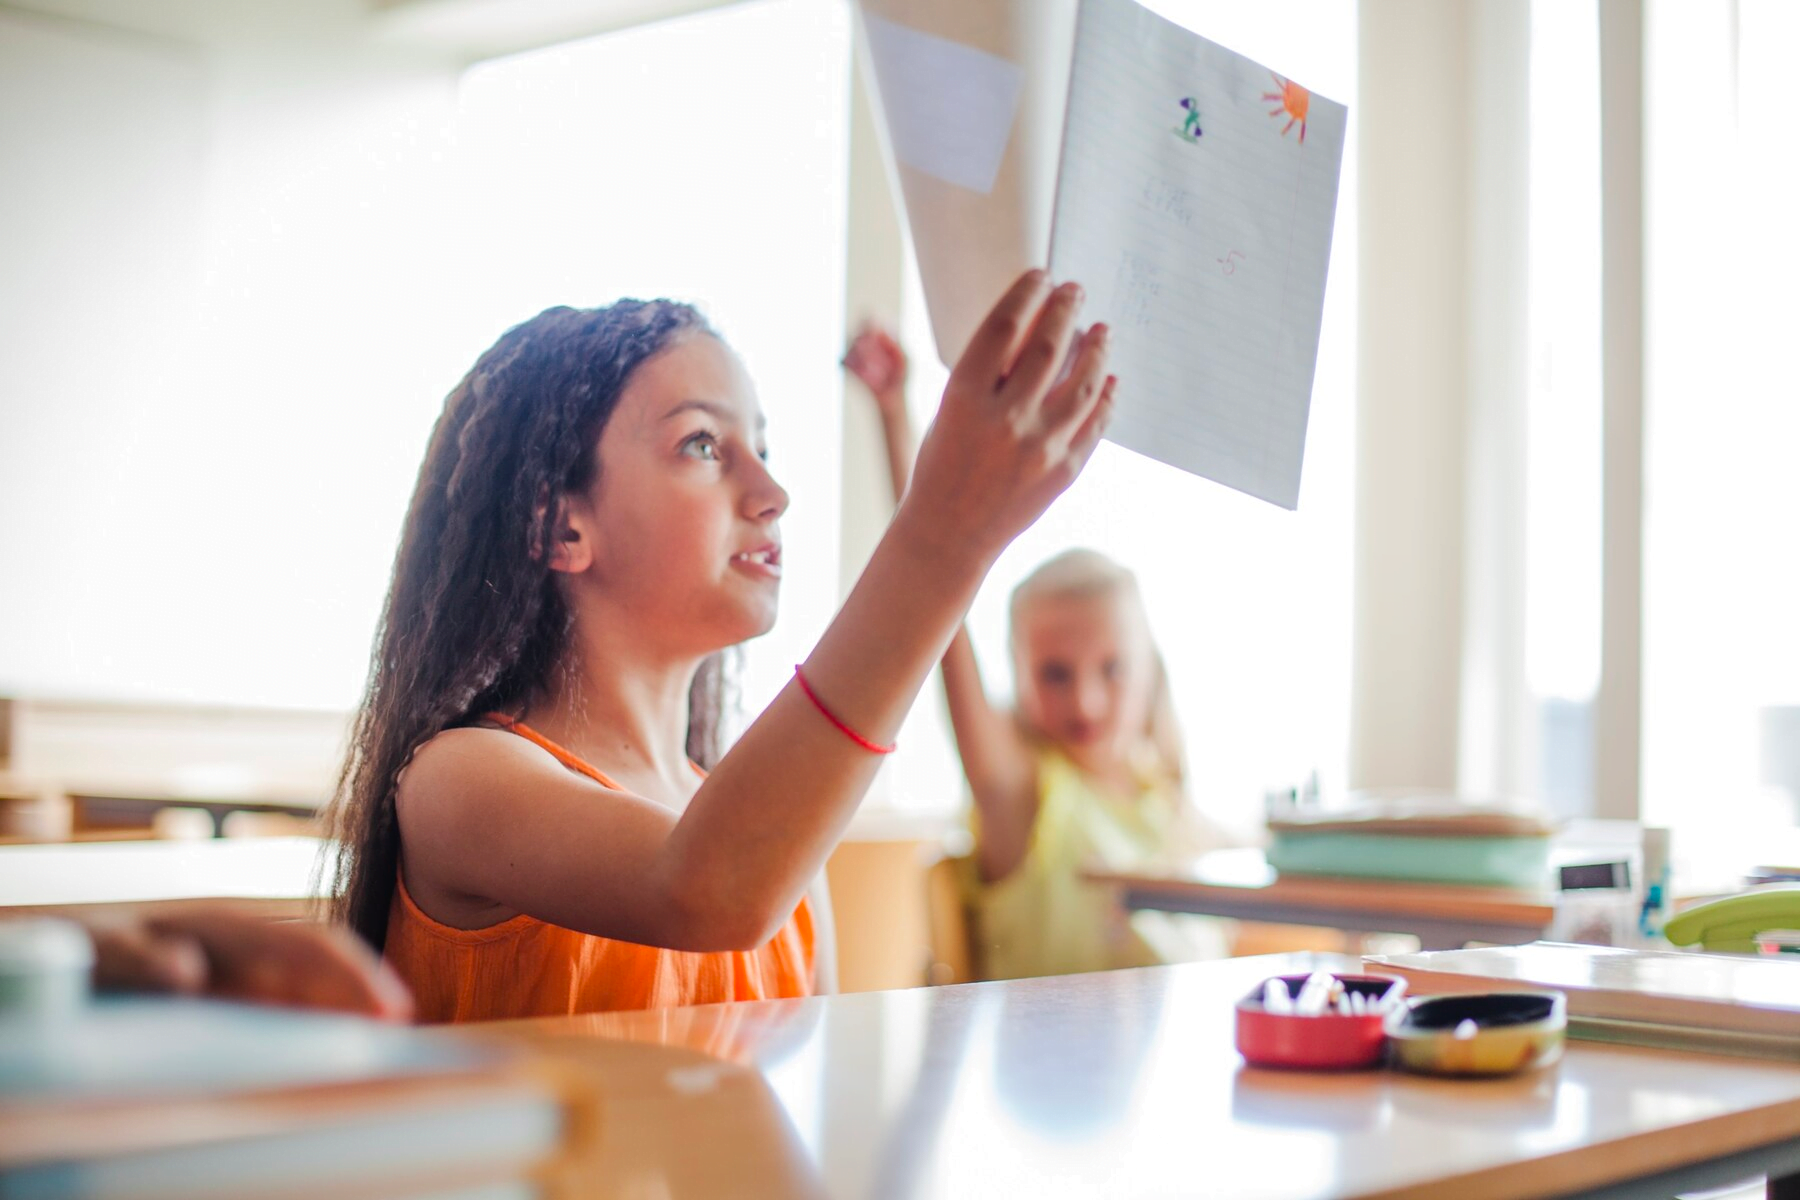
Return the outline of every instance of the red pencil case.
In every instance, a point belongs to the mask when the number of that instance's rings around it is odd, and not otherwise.
[[[1314,1069],[1353,1069],[1378,1065],[1382,1061],[1385,1042],[1384,1017],[1405,990],[1404,979],[1380,975],[1350,974],[1333,976],[1348,992],[1386,1003],[1367,1013],[1345,1014],[1330,1010],[1314,1015],[1272,1012],[1264,1008],[1264,984],[1236,1005],[1236,1046],[1247,1062],[1257,1066]],[[1308,976],[1290,975],[1275,978],[1287,988],[1289,997],[1297,999]]]

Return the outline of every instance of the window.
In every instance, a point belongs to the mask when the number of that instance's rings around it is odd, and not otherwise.
[[[1594,784],[1594,702],[1600,674],[1601,548],[1600,129],[1598,11],[1594,0],[1537,0],[1531,6],[1528,221],[1528,363],[1525,538],[1526,680],[1537,718],[1537,792],[1550,811],[1567,817],[1592,812]]]
[[[1646,249],[1647,311],[1643,817],[1676,830],[1677,845],[1727,833],[1741,840],[1800,818],[1800,473],[1793,466],[1800,443],[1800,393],[1792,351],[1800,245],[1791,224],[1800,200],[1790,102],[1793,47],[1800,44],[1800,7],[1782,0],[1656,1],[1646,12]]]
[[[753,712],[779,685],[835,607],[849,14],[836,0],[764,0],[452,72],[382,49],[362,26],[281,51],[280,71],[267,71],[263,46],[224,46],[215,62],[73,25],[22,23],[4,50],[0,143],[17,148],[33,186],[8,193],[0,244],[22,267],[0,285],[21,349],[0,362],[0,395],[31,398],[0,410],[0,559],[17,572],[0,632],[0,693],[345,709],[357,701],[400,523],[429,431],[448,390],[501,331],[553,304],[596,305],[630,294],[696,299],[746,360],[769,416],[774,463],[795,501],[786,525],[784,611],[776,634],[750,647],[744,699]]]

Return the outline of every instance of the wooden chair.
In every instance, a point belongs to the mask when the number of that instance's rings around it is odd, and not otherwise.
[[[294,836],[320,837],[324,835],[320,818],[291,813],[269,812],[249,810],[235,810],[224,816],[220,831],[225,838],[281,837]]]
[[[23,781],[0,778],[0,838],[20,842],[58,842],[70,840],[74,832],[73,805],[69,798],[54,789],[33,785]]]
[[[926,982],[931,985],[970,982],[981,979],[977,939],[974,934],[973,915],[966,901],[967,882],[973,869],[973,860],[967,856],[944,856],[932,865],[926,873],[927,905],[931,953],[926,972]]]
[[[159,840],[190,841],[212,839],[215,829],[213,817],[206,809],[192,806],[167,805],[155,810],[150,819],[149,837]]]
[[[1230,954],[1235,957],[1298,952],[1338,953],[1357,953],[1359,948],[1354,938],[1340,931],[1326,928],[1245,921],[1237,921]]]

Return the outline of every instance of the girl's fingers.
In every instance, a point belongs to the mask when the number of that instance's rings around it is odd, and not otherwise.
[[[1110,347],[1110,330],[1105,324],[1097,324],[1080,336],[1068,376],[1052,390],[1043,405],[1043,414],[1047,425],[1054,431],[1075,430],[1083,424],[1094,406],[1106,377],[1105,371]]]
[[[205,989],[209,976],[207,960],[202,947],[192,939],[158,934],[134,923],[97,927],[91,930],[96,952],[94,983],[101,990],[144,990],[162,992],[197,993]]]
[[[399,977],[361,942],[341,929],[303,924],[273,923],[256,916],[214,908],[167,915],[156,922],[159,940],[188,942],[199,957],[201,970],[198,982],[211,994],[274,1003],[311,1005],[404,1020],[413,1012],[410,997]]]
[[[1043,270],[1031,270],[1020,277],[994,307],[975,332],[952,374],[980,386],[984,393],[992,392],[1008,373],[1024,340],[1030,333],[1049,281]]]
[[[411,993],[395,969],[385,959],[378,959],[372,969],[371,1004],[372,1015],[385,1019],[399,1021],[410,1021],[416,1011]]]
[[[297,974],[298,999],[313,1006],[349,1011],[390,1019],[407,1019],[412,1013],[411,997],[390,965],[374,957],[359,943],[335,936],[336,930],[318,930],[320,935],[302,946],[296,944],[295,966],[302,968]]]
[[[1091,408],[1070,444],[1069,457],[1077,466],[1084,465],[1103,436],[1111,420],[1116,401],[1117,377],[1109,375],[1098,390]]]
[[[1039,312],[1037,322],[1004,383],[1004,390],[1012,400],[1029,404],[1043,397],[1065,362],[1084,295],[1078,284],[1065,283],[1055,290]]]

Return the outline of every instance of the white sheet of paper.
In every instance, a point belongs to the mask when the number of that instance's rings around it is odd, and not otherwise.
[[[991,192],[1018,108],[1023,72],[1019,66],[990,53],[865,12],[864,25],[893,153],[899,161],[943,181],[983,194]]]
[[[1120,403],[1108,436],[1121,445],[1289,509],[1296,507],[1347,116],[1344,106],[1303,90],[1254,62],[1164,20],[1130,0],[1081,0],[1050,256],[1054,276],[1081,281],[1089,294],[1082,319],[1106,322],[1115,330],[1111,369],[1120,377]]]

